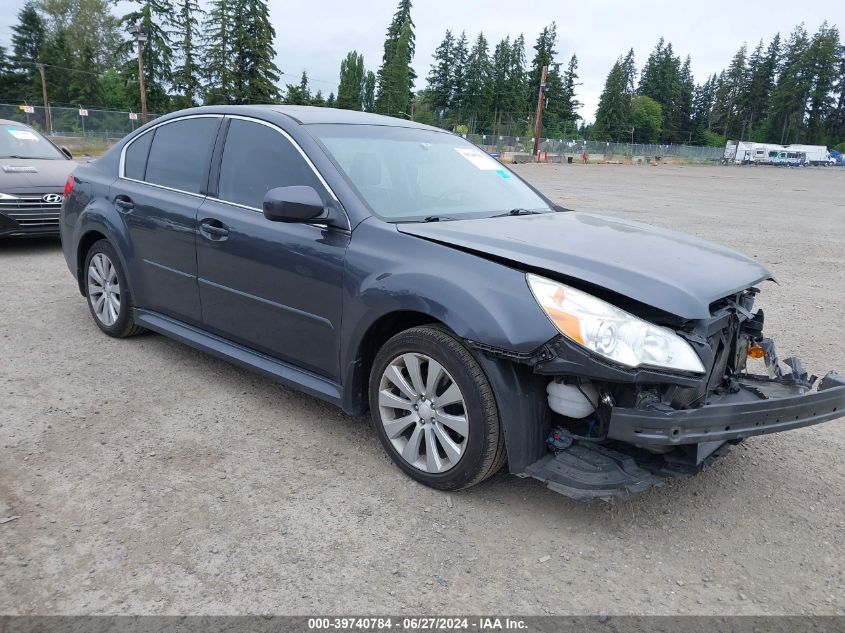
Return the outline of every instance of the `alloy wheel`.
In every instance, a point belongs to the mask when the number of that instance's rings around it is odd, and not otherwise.
[[[469,426],[465,400],[456,382],[440,363],[425,354],[410,352],[396,357],[388,364],[381,377],[379,388],[379,414],[387,437],[402,459],[415,468],[428,473],[442,473],[452,468],[460,461],[467,445]]]
[[[119,316],[121,304],[121,290],[116,268],[108,257],[103,253],[96,253],[90,260],[87,272],[87,280],[88,294],[94,315],[102,325],[109,327],[115,324]]]

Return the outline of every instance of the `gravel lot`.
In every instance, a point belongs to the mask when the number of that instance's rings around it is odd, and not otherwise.
[[[471,490],[447,495],[415,484],[390,463],[365,419],[348,417],[329,406],[154,334],[117,342],[98,332],[67,270],[57,241],[0,243],[0,518],[18,517],[0,524],[0,614],[432,613],[845,614],[845,422],[749,440],[700,476],[646,493],[627,503],[579,503],[504,473]],[[782,357],[798,350],[809,370],[844,369],[845,169],[525,165],[518,170],[565,206],[627,217],[690,232],[751,253],[774,269],[782,285],[766,284],[762,298],[770,336],[776,337]]]

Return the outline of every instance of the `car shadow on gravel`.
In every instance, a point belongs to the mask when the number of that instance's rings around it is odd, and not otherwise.
[[[38,255],[53,251],[60,253],[61,249],[61,242],[57,235],[56,237],[20,238],[0,238],[0,257],[9,256],[34,255]]]

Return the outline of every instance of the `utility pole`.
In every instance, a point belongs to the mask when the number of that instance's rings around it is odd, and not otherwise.
[[[541,79],[538,96],[538,100],[535,115],[534,133],[533,154],[536,161],[538,158],[539,137],[542,131],[542,120],[545,97],[545,91],[547,79],[548,66],[544,65],[542,68]]]
[[[139,25],[135,25],[129,29],[130,33],[134,35],[136,40],[139,72],[140,98],[141,104],[141,115],[143,124],[147,122],[147,109],[143,57],[143,46],[147,39],[147,34]]]
[[[46,80],[44,63],[38,63],[37,66],[39,70],[41,80],[43,101],[45,112],[45,128],[50,135],[52,135],[52,128],[49,104],[48,101]]]

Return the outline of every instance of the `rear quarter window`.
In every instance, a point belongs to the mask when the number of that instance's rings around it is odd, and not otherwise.
[[[148,155],[155,131],[155,129],[142,135],[133,141],[127,148],[124,159],[124,176],[136,180],[144,180]]]
[[[147,182],[191,193],[201,193],[206,185],[210,158],[220,121],[220,117],[205,117],[175,121],[156,128],[149,152],[144,180]]]

